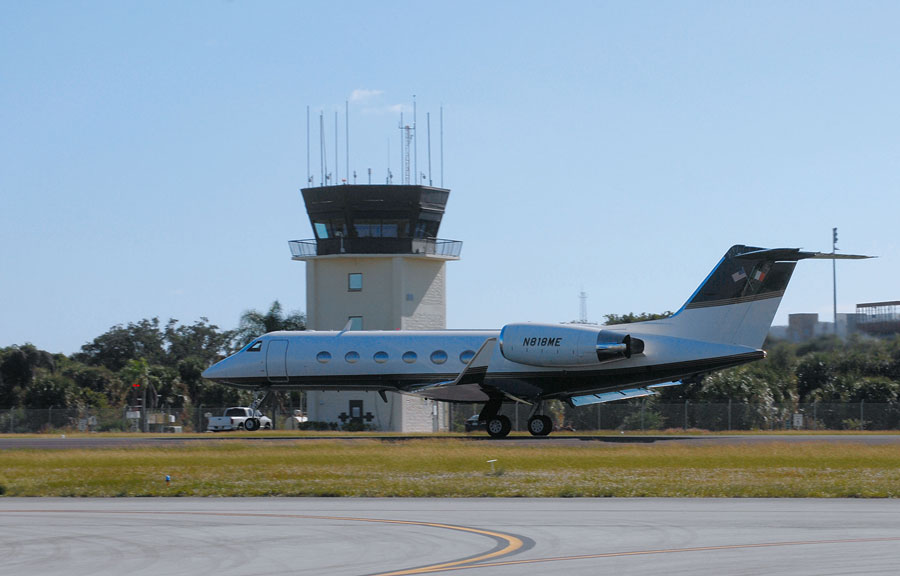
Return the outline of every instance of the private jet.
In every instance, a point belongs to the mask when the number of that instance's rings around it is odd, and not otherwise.
[[[543,402],[556,399],[575,407],[654,395],[660,387],[692,381],[708,373],[765,358],[764,341],[797,262],[804,259],[861,259],[869,256],[801,251],[793,248],[766,249],[735,244],[728,251],[684,305],[669,318],[628,324],[601,326],[563,324],[511,323],[498,330],[382,331],[282,331],[265,334],[203,372],[205,379],[254,391],[254,410],[267,392],[281,390],[361,390],[378,392],[386,402],[388,391],[457,403],[485,403],[478,417],[492,438],[508,436],[512,422],[499,412],[504,403],[516,402],[532,405],[527,428],[533,436],[549,435],[553,423],[542,411]],[[252,431],[255,425],[249,418],[245,427]]]

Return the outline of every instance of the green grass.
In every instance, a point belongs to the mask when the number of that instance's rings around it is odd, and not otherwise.
[[[324,439],[277,445],[238,440],[197,445],[76,450],[7,450],[0,453],[0,494],[7,496],[340,496],[363,497],[561,497],[636,496],[725,497],[900,497],[900,452],[893,446],[815,443],[773,443],[721,446],[690,446],[673,443],[643,444],[588,443],[584,446],[540,446],[474,442],[449,438],[397,442],[357,439],[352,442]],[[495,474],[491,474],[489,459],[497,459]],[[167,474],[173,479],[167,487],[164,479]]]

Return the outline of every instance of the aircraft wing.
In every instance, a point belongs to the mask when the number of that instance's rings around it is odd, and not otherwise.
[[[490,397],[483,387],[484,380],[490,360],[496,345],[497,338],[488,338],[465,367],[454,380],[435,383],[412,388],[410,392],[429,399],[445,401],[482,402],[488,401]]]
[[[667,382],[639,388],[625,389],[616,391],[570,397],[566,399],[573,407],[612,402],[620,400],[630,399],[656,395],[656,389],[682,384],[679,382]]]

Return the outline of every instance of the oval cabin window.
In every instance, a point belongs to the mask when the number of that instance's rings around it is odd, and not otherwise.
[[[417,354],[412,351],[406,351],[402,356],[402,360],[406,363],[411,364],[417,361]]]
[[[388,361],[389,357],[388,353],[383,351],[380,351],[375,353],[373,357],[376,363],[384,363]]]
[[[359,352],[351,351],[345,355],[345,361],[352,364],[357,362],[360,358]]]
[[[448,358],[448,356],[446,352],[442,350],[436,350],[431,354],[430,358],[432,363],[440,365],[446,362]]]
[[[323,351],[318,353],[316,357],[317,361],[324,364],[330,361],[332,357],[330,353],[326,351]]]
[[[465,364],[467,364],[471,361],[475,354],[475,352],[471,350],[466,350],[460,354],[460,361]]]

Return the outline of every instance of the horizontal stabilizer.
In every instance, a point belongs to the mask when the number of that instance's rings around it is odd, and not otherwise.
[[[776,249],[763,249],[755,250],[736,255],[735,258],[740,259],[758,259],[762,258],[777,261],[797,261],[805,259],[863,259],[876,258],[872,256],[853,254],[844,254],[800,251],[800,249],[782,248]]]

